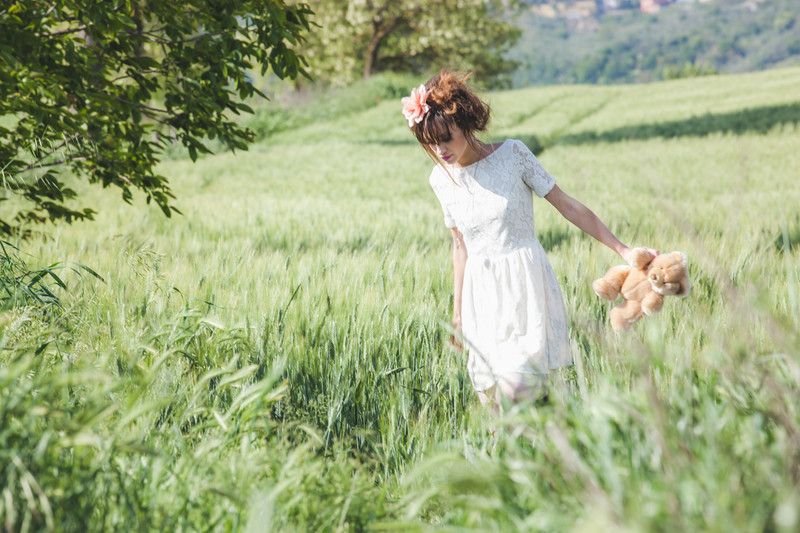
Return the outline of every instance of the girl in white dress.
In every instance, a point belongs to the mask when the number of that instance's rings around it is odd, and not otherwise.
[[[616,238],[592,211],[560,189],[553,178],[524,144],[517,140],[488,144],[478,140],[474,133],[486,131],[491,109],[465,84],[467,77],[443,71],[402,99],[404,116],[420,144],[437,164],[430,175],[430,183],[443,209],[445,223],[451,230],[453,242],[454,288],[453,324],[469,351],[468,370],[473,385],[483,403],[492,402],[498,407],[503,396],[515,401],[541,393],[542,380],[549,370],[572,364],[567,321],[562,295],[552,268],[535,234],[532,193],[545,198],[569,221],[626,259],[631,249]]]

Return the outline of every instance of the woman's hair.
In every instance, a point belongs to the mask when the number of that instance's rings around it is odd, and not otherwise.
[[[474,149],[478,149],[475,132],[485,132],[490,118],[490,106],[481,100],[466,84],[470,74],[442,71],[426,82],[425,89],[430,92],[426,102],[430,109],[419,123],[414,124],[411,129],[419,142],[434,161],[439,161],[430,146],[449,141],[452,127],[455,126],[463,132],[470,146]]]

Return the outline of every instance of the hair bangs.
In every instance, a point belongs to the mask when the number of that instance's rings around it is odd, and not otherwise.
[[[452,117],[438,110],[436,112],[432,109],[417,126],[414,130],[415,135],[418,141],[424,145],[435,145],[447,142],[452,138],[451,127],[454,125]]]

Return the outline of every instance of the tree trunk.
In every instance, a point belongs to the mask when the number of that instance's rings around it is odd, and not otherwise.
[[[416,6],[410,9],[403,9],[396,13],[389,13],[387,16],[387,11],[395,0],[387,0],[383,6],[378,9],[378,13],[372,18],[372,30],[365,54],[363,75],[365,79],[379,72],[380,62],[380,52],[386,38],[390,35],[410,22],[422,12],[423,6]]]
[[[372,35],[366,50],[363,76],[365,79],[378,72],[379,62],[379,53],[382,42],[385,36],[380,30],[376,30]]]

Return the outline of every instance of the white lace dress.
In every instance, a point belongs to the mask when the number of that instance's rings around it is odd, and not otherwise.
[[[461,231],[468,254],[465,270],[462,297],[462,328],[469,354],[468,369],[474,388],[483,391],[493,386],[499,377],[516,373],[545,374],[551,369],[571,364],[566,313],[560,288],[551,266],[535,234],[532,191],[539,196],[545,196],[555,184],[555,180],[520,140],[506,140],[493,152],[473,165],[447,171],[439,164],[434,168],[430,177],[430,183],[443,209],[445,224]]]

